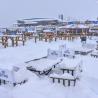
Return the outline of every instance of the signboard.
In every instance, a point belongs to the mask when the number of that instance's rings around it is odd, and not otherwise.
[[[56,57],[56,58],[61,56],[63,54],[59,51],[48,49],[48,57]]]
[[[66,44],[62,45],[60,45],[59,48],[60,51],[65,51],[66,49]]]

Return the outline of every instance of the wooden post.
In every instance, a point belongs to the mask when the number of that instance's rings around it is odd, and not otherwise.
[[[37,41],[37,36],[35,36],[35,44]]]
[[[23,47],[25,45],[25,41],[26,41],[25,37],[22,33],[22,39]]]
[[[47,42],[47,37],[45,37],[45,42]]]
[[[4,47],[6,48],[8,45],[8,37],[4,37]]]
[[[18,46],[18,37],[15,37],[16,42],[16,46]]]
[[[72,77],[74,74],[74,70],[72,70]]]
[[[70,86],[70,80],[68,80],[68,86]]]
[[[69,69],[67,71],[69,74]]]
[[[63,84],[65,87],[65,80],[63,78]]]
[[[64,69],[62,69],[63,73],[64,75]]]
[[[1,78],[0,80],[0,86],[1,84]]]
[[[57,41],[57,37],[55,37],[55,41]]]
[[[76,83],[76,78],[74,81],[74,87]]]
[[[56,81],[54,80],[56,79],[52,78],[53,79],[53,83]]]
[[[2,39],[2,45],[4,45],[4,37],[0,38]]]
[[[23,38],[22,43],[23,41],[23,47],[25,44],[25,40]]]
[[[5,80],[3,80],[3,81],[5,85]]]
[[[14,40],[15,39],[11,38],[12,42],[12,46],[14,47]]]
[[[60,79],[58,77],[58,83],[60,83]]]

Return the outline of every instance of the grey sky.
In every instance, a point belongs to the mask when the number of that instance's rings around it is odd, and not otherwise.
[[[5,26],[10,25],[16,21],[17,19],[28,18],[38,17],[42,17],[57,18],[58,14],[62,14],[63,13],[65,17],[70,17],[68,16],[80,19],[96,19],[96,18],[98,15],[98,2],[97,2],[98,0],[0,0],[0,26]]]

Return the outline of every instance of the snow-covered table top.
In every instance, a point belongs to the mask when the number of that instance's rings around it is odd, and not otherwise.
[[[74,70],[79,64],[82,64],[82,60],[79,58],[73,58],[75,59],[71,58],[64,58],[62,62],[60,63],[58,67],[62,69],[70,69]]]
[[[76,51],[85,52],[89,52],[93,50],[94,49],[91,49],[83,47],[77,47],[76,49],[76,47],[72,50]]]
[[[35,61],[32,61],[28,63],[27,64],[28,68],[30,66],[32,66],[32,68],[36,68],[34,69],[42,71],[49,68],[50,68],[54,65],[58,63],[59,61],[60,63],[60,59],[56,59],[54,60],[46,58],[38,60]]]
[[[50,75],[50,78],[56,78],[69,79],[75,79],[74,76],[71,75],[67,73],[65,73],[61,75],[62,74],[56,74],[54,73]]]
[[[90,54],[94,55],[98,55],[98,51],[94,51]]]

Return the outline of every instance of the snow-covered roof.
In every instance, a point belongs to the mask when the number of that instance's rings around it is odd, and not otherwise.
[[[25,24],[37,24],[37,22],[33,21],[25,21],[24,25]]]
[[[48,33],[46,32],[53,33],[53,31],[48,29],[42,31],[46,33]]]
[[[31,19],[24,19],[24,21],[31,21],[35,22],[40,21],[49,21],[53,20],[57,20],[59,19],[49,18],[33,18]]]
[[[64,29],[69,28],[90,28],[88,26],[81,24],[76,25],[78,24],[70,24],[72,25],[68,25],[59,27],[61,29],[63,29],[66,28]]]

